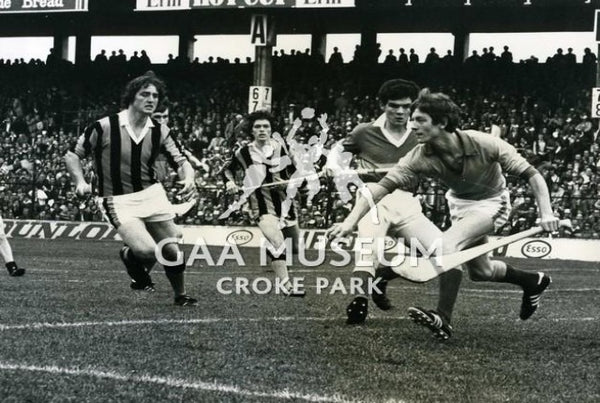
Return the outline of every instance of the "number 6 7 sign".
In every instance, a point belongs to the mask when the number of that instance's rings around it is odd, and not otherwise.
[[[592,92],[591,115],[592,118],[600,118],[600,88],[592,88]]]
[[[251,113],[256,111],[261,110],[271,111],[272,91],[272,87],[260,86],[251,86],[249,93],[249,101],[248,112]]]

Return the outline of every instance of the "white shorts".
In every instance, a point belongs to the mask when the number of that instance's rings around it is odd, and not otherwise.
[[[101,198],[101,206],[105,213],[110,223],[116,228],[130,221],[139,220],[146,222],[158,222],[171,220],[175,218],[173,208],[167,197],[166,193],[162,185],[157,183],[152,185],[144,190],[128,194]]]
[[[488,199],[478,200],[469,200],[457,198],[453,196],[448,191],[446,195],[452,222],[455,222],[466,216],[475,212],[489,216],[493,222],[495,230],[497,230],[506,224],[510,213],[512,209],[509,192],[505,189],[500,195]]]
[[[422,208],[418,199],[414,197],[412,193],[397,189],[387,195],[376,205],[379,223],[375,225],[370,211],[358,222],[358,238],[372,241],[363,245],[363,253],[367,254],[363,260],[366,265],[355,265],[354,272],[365,271],[373,275],[378,264],[376,252],[376,248],[377,242],[385,239],[388,234],[392,236],[399,236],[403,228],[422,216]]]
[[[422,208],[418,199],[414,197],[412,193],[397,189],[385,196],[376,206],[380,224],[373,224],[370,212],[365,215],[358,223],[359,236],[368,236],[369,234],[379,236],[385,236],[388,232],[396,233],[409,223],[422,214]],[[375,228],[383,228],[383,233]]]

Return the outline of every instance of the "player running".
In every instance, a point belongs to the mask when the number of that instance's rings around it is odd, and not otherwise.
[[[378,96],[383,114],[373,122],[358,125],[345,140],[336,144],[330,152],[326,166],[330,176],[337,177],[342,174],[339,167],[345,165],[335,157],[348,153],[354,154],[359,169],[368,170],[393,167],[400,159],[416,146],[417,141],[407,127],[410,116],[410,108],[419,91],[418,86],[413,82],[400,79],[385,81],[379,89]],[[371,259],[367,266],[356,266],[353,271],[365,286],[375,275],[375,270],[378,265],[377,255],[378,243],[383,243],[387,234],[393,234],[407,240],[417,237],[428,250],[441,236],[441,231],[423,215],[420,203],[412,194],[412,188],[396,189],[383,197],[377,206],[378,223],[370,215],[358,220],[358,238],[373,241],[363,244],[366,256]],[[357,295],[347,307],[347,324],[359,324],[365,322],[368,312],[368,295]],[[386,311],[392,307],[385,294],[372,293],[372,298],[376,305]],[[361,178],[371,188],[383,175],[371,174]],[[357,200],[357,206],[370,203],[367,198],[360,196]],[[385,293],[387,282],[378,282],[378,288]]]
[[[295,208],[291,204],[288,215],[282,216],[282,201],[286,199],[285,193],[281,187],[261,187],[262,183],[267,184],[289,179],[288,168],[292,164],[282,144],[272,138],[273,119],[269,113],[262,111],[257,111],[248,116],[248,128],[254,140],[238,149],[223,171],[226,181],[226,189],[228,193],[235,194],[242,190],[244,195],[220,217],[225,218],[233,211],[239,208],[248,198],[255,211],[259,227],[267,241],[278,251],[283,246],[286,238],[291,238],[294,250],[298,246],[299,232]],[[271,260],[271,267],[285,290],[284,294],[292,296],[304,296],[304,292],[294,292],[291,283],[286,262],[286,253],[281,253],[277,256],[267,249],[267,253]],[[242,189],[236,184],[234,174],[237,170],[244,173],[244,188]]]
[[[124,110],[96,121],[84,131],[73,148],[65,156],[65,161],[78,195],[82,196],[91,192],[91,187],[84,179],[81,159],[93,155],[98,181],[98,191],[107,217],[127,246],[121,252],[121,256],[136,287],[143,289],[153,285],[146,268],[156,263],[156,252],[162,253],[165,260],[173,263],[163,265],[174,292],[176,306],[195,305],[197,300],[186,295],[184,277],[185,263],[177,260],[181,253],[177,243],[168,243],[158,252],[157,243],[164,240],[181,238],[181,231],[174,223],[174,213],[161,184],[157,182],[154,170],[154,163],[161,152],[176,168],[183,185],[179,195],[185,200],[192,198],[195,191],[194,172],[190,164],[181,152],[179,144],[171,137],[167,126],[155,124],[150,117],[165,95],[166,87],[151,71],[132,80],[126,86],[122,99]]]
[[[397,163],[391,171],[376,185],[371,189],[376,202],[396,189],[410,189],[418,183],[420,176],[437,178],[449,188],[446,195],[453,224],[443,235],[443,254],[447,254],[485,242],[488,234],[504,225],[511,210],[509,196],[503,172],[516,175],[528,181],[534,193],[539,210],[540,224],[545,231],[552,232],[558,230],[559,220],[553,215],[547,185],[540,173],[533,167],[508,143],[488,134],[470,130],[464,131],[458,129],[460,109],[446,94],[431,93],[425,88],[412,106],[413,134],[420,144]],[[541,295],[551,282],[551,277],[543,273],[534,273],[518,270],[504,262],[491,259],[484,255],[465,264],[471,279],[475,281],[505,282],[519,285],[523,290],[520,318],[525,321],[536,311]],[[413,321],[430,329],[436,337],[445,340],[452,336],[451,317],[462,277],[462,270],[451,270],[440,276],[440,292],[437,310],[428,310],[416,307],[409,308],[409,315]],[[331,228],[328,233],[330,237],[343,236],[350,233],[353,227],[368,210],[368,204],[361,199],[344,222]],[[390,270],[383,270],[382,277],[388,280],[397,276]]]

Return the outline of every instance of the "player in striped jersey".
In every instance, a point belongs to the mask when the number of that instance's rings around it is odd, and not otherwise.
[[[228,193],[234,194],[243,191],[239,201],[233,204],[220,218],[226,218],[232,212],[239,208],[249,199],[251,207],[258,221],[258,225],[267,241],[277,250],[281,248],[287,238],[291,239],[293,250],[297,248],[299,233],[295,209],[293,204],[286,216],[282,218],[282,202],[287,198],[284,190],[285,186],[260,187],[263,183],[268,184],[288,179],[288,168],[291,162],[282,143],[272,139],[273,119],[269,113],[262,111],[257,111],[248,116],[248,128],[254,140],[238,149],[224,169],[223,173],[226,179],[226,189]],[[271,267],[277,277],[286,288],[286,294],[293,296],[305,296],[302,292],[292,293],[285,252],[277,256],[266,250],[271,259]],[[244,176],[242,189],[236,184],[235,172],[243,172]]]
[[[397,79],[384,82],[377,93],[383,112],[381,116],[373,122],[358,125],[343,142],[336,144],[330,155],[335,156],[348,152],[354,154],[359,169],[391,168],[418,143],[407,127],[410,115],[410,106],[417,96],[419,89],[415,82]],[[398,189],[388,195],[377,205],[378,223],[371,219],[371,215],[363,217],[358,224],[358,238],[372,242],[362,244],[370,265],[354,267],[354,274],[366,286],[369,280],[375,277],[376,269],[379,265],[377,258],[377,245],[384,242],[385,236],[389,233],[407,240],[417,237],[428,250],[441,236],[441,231],[422,214],[420,202],[408,191]],[[357,295],[347,307],[348,324],[359,324],[365,322],[368,312],[368,299],[366,295]],[[375,290],[371,298],[380,309],[387,310],[392,307],[385,294],[386,282],[382,281],[377,286],[383,293],[379,294]],[[328,174],[336,177],[336,167],[344,165],[334,158],[329,157],[325,169],[333,171]],[[369,174],[361,178],[369,188],[379,180],[384,174]]]
[[[168,160],[163,154],[159,154],[154,165],[154,171],[156,180],[165,186],[169,186],[173,183],[166,183],[170,178],[171,171]],[[169,126],[170,116],[170,103],[166,97],[159,104],[152,115],[152,119],[162,126],[162,124]],[[196,205],[197,201],[194,199],[184,203],[172,204],[173,212],[178,216],[184,216],[190,209]],[[138,283],[132,277],[131,287],[134,289],[140,289],[145,291],[154,292],[154,287],[146,282],[142,283]],[[183,153],[195,170],[200,163],[186,147],[182,147]],[[125,244],[121,252],[121,257],[127,267],[124,257],[128,252],[129,246]],[[145,266],[148,274],[149,275],[154,265],[150,266]],[[170,132],[174,140],[178,141],[173,132]]]
[[[100,119],[87,128],[75,145],[65,156],[66,165],[74,182],[77,195],[83,195],[91,191],[91,187],[84,179],[81,159],[93,155],[98,181],[98,192],[108,218],[127,246],[121,253],[129,274],[134,280],[137,288],[153,287],[152,280],[144,267],[153,265],[159,253],[168,263],[164,265],[166,275],[175,293],[175,305],[193,305],[198,301],[186,295],[184,277],[185,263],[179,259],[181,255],[177,242],[167,242],[181,237],[181,230],[173,223],[174,213],[161,184],[156,181],[154,164],[159,154],[163,154],[179,175],[183,183],[180,193],[184,199],[191,198],[195,190],[193,169],[182,153],[179,145],[169,134],[169,128],[152,121],[151,116],[160,101],[165,95],[165,84],[151,72],[131,80],[127,85],[122,97],[123,110],[116,114]],[[161,250],[157,250],[157,242],[166,242]]]

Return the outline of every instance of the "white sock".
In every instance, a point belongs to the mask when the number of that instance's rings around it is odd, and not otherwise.
[[[5,263],[11,262],[14,261],[12,250],[10,246],[6,237],[7,236],[3,236],[1,237],[0,238],[0,254],[2,257]]]

